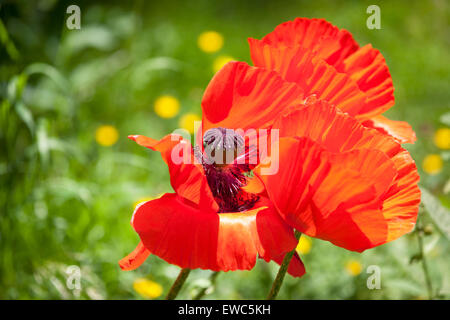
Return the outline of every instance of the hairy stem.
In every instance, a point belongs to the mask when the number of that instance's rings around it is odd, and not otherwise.
[[[286,254],[281,265],[276,277],[272,285],[272,287],[267,298],[267,300],[274,300],[278,294],[283,282],[285,276],[289,266],[291,260],[296,250],[296,248],[294,248],[294,249]],[[301,233],[297,231],[295,231],[295,236],[297,240],[299,240],[301,235]]]
[[[177,278],[173,284],[169,292],[166,297],[166,300],[174,300],[177,296],[183,285],[188,277],[191,270],[187,268],[183,268],[180,272]]]

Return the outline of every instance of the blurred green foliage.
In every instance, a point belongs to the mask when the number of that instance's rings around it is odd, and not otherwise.
[[[250,62],[246,37],[263,37],[280,23],[299,16],[324,18],[336,25],[351,31],[360,44],[372,43],[386,58],[394,80],[397,105],[386,114],[393,119],[408,121],[416,131],[419,140],[413,145],[407,145],[418,165],[421,175],[421,186],[428,188],[432,203],[448,214],[449,198],[449,151],[439,150],[433,143],[434,130],[450,125],[440,122],[450,110],[450,5],[448,1],[206,1],[85,1],[3,1],[0,5],[0,149],[0,299],[118,299],[141,298],[133,289],[133,280],[146,277],[162,285],[166,293],[180,269],[152,256],[138,271],[120,272],[117,262],[134,248],[139,239],[128,223],[136,200],[171,191],[167,171],[159,156],[137,146],[126,138],[131,133],[160,138],[178,127],[178,119],[187,112],[201,113],[200,104],[202,93],[213,74],[213,62],[220,55],[232,56],[237,60]],[[395,241],[361,254],[352,253],[320,240],[313,240],[310,253],[303,255],[308,274],[300,279],[287,278],[278,298],[299,299],[414,299],[428,298],[416,231]],[[219,274],[214,289],[204,298],[241,299],[262,298],[267,295],[278,265],[259,262],[254,270]],[[427,259],[434,298],[450,298],[449,241],[429,215],[422,210],[424,253]],[[173,119],[160,119],[153,111],[153,101],[164,93],[175,97],[181,102],[181,113]],[[197,36],[208,29],[223,34],[224,47],[217,53],[204,53],[197,47]],[[209,286],[209,271],[194,270],[180,296],[191,299],[201,288]],[[111,147],[100,146],[95,139],[96,128],[104,124],[114,126],[119,132],[119,141]],[[422,159],[429,153],[440,153],[444,161],[444,169],[437,175],[428,175],[421,170]],[[66,287],[66,268],[70,265],[80,266],[82,275],[82,292],[73,292]],[[81,30],[68,30],[65,23],[67,6],[75,3],[81,7]],[[382,269],[382,289],[368,291],[366,267],[377,264]],[[366,7],[377,3],[381,9],[381,30],[366,29]],[[349,260],[360,261],[362,273],[353,277],[344,269]]]

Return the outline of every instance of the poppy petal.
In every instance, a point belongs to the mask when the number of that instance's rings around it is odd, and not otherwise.
[[[324,36],[336,35],[338,29],[324,19],[295,18],[295,20],[282,23],[275,28],[272,32],[263,37],[260,41],[266,44],[281,46],[294,46],[296,45],[308,48],[313,48],[321,41]]]
[[[328,155],[331,166],[330,170],[316,191],[312,198],[313,205],[308,208],[315,217],[315,228],[316,232],[314,236],[331,242],[338,246],[355,251],[362,251],[386,242],[388,231],[388,223],[382,213],[382,197],[386,192],[396,176],[397,172],[393,162],[383,153],[377,150],[362,149],[338,154],[332,154]]]
[[[251,56],[255,66],[267,68],[279,72],[285,80],[299,83],[303,87],[304,82],[298,82],[299,75],[303,73],[308,65],[300,62],[308,53],[315,58],[316,63],[323,62],[333,67],[333,71],[347,75],[351,80],[352,85],[356,85],[365,97],[363,106],[355,102],[353,109],[348,106],[343,107],[337,103],[333,102],[339,108],[360,119],[367,119],[382,113],[394,105],[394,89],[392,79],[385,60],[381,53],[369,44],[360,48],[348,31],[339,29],[323,19],[315,19],[299,18],[279,25],[274,31],[260,40],[249,39]],[[304,88],[306,97],[312,93]],[[360,105],[360,109],[356,114],[354,108]],[[319,95],[321,99],[325,99],[324,95]]]
[[[375,130],[363,126],[360,122],[335,108],[325,101],[310,99],[302,106],[288,109],[278,117],[273,126],[274,129],[279,129],[279,137],[285,137],[294,136],[303,137],[307,137],[321,144],[327,151],[339,153],[359,149],[377,149],[392,157],[397,154],[402,150],[400,144],[390,137]]]
[[[338,154],[330,154],[330,161],[338,165],[345,166],[346,168],[355,170],[358,172],[364,172],[364,178],[372,181],[373,185],[378,195],[383,195],[393,183],[397,175],[397,169],[393,161],[388,158],[386,154],[378,150],[373,149],[359,149]]]
[[[135,249],[128,255],[119,261],[119,265],[122,270],[129,271],[133,270],[139,267],[147,258],[150,254],[150,250],[149,252],[144,246],[142,242],[139,242],[139,243]]]
[[[372,129],[366,128],[353,118],[341,112],[324,101],[313,100],[306,102],[305,106],[286,110],[275,122],[272,128],[279,129],[280,137],[296,136],[301,137],[307,137],[323,146],[328,152],[341,153],[335,158],[340,158],[341,163],[345,163],[349,168],[353,168],[367,172],[374,185],[380,194],[388,188],[396,174],[394,163],[387,158],[396,154],[401,150],[400,145],[388,137]]]
[[[396,170],[391,160],[383,153],[377,150],[355,150],[347,154],[338,154],[326,152],[320,145],[307,138],[281,138],[279,144],[279,159],[273,159],[283,164],[275,175],[261,175],[261,165],[256,168],[255,172],[264,183],[268,194],[287,223],[307,235],[323,239],[350,250],[361,251],[382,243],[387,239],[387,225],[381,209],[382,205],[380,198],[393,180],[396,175]],[[383,168],[378,171],[377,166]]]
[[[254,169],[254,173],[263,181],[269,197],[276,207],[281,216],[285,219],[288,224],[303,232],[311,226],[312,228],[313,216],[304,217],[300,215],[304,212],[303,208],[311,197],[314,189],[321,181],[329,170],[330,164],[324,160],[321,155],[323,150],[318,144],[307,138],[281,138],[278,144],[279,158],[271,157],[269,163],[266,158],[263,165],[262,163]],[[266,175],[263,170],[264,165],[272,165],[277,161],[284,166],[274,165],[279,168],[276,174]]]
[[[304,265],[297,252],[295,252],[290,263],[289,264],[287,272],[292,276],[295,277],[299,277],[303,276],[306,272]],[[285,254],[282,254],[277,256],[272,259],[275,262],[280,265],[282,264],[285,256]]]
[[[370,128],[373,128],[383,133],[388,134],[395,138],[401,143],[414,143],[416,140],[416,136],[410,124],[406,122],[402,121],[397,121],[391,120],[381,115],[370,118],[370,119],[363,122],[363,125]]]
[[[257,194],[263,193],[265,191],[263,182],[256,176],[255,176],[251,178],[247,178],[247,184],[241,188],[243,190],[248,193]]]
[[[174,190],[181,196],[201,206],[206,206],[214,211],[218,211],[218,206],[214,199],[206,179],[202,166],[198,164],[193,154],[191,144],[185,140],[180,135],[172,134],[165,136],[162,140],[157,140],[140,135],[129,136],[129,138],[137,143],[154,151],[160,152],[163,159],[169,168],[171,184]]]
[[[341,110],[355,117],[365,106],[366,96],[359,88],[356,82],[347,75],[343,73],[339,73],[335,68],[316,56],[316,54],[306,48],[296,47],[277,47],[252,40],[250,40],[251,54],[252,60],[255,66],[268,69],[273,70],[280,74],[282,78],[289,82],[293,82],[299,85],[304,91],[306,96],[315,95],[318,99],[325,100],[335,105]]]
[[[368,118],[382,113],[394,105],[394,91],[393,82],[388,67],[384,58],[380,52],[369,44],[360,48],[345,59],[339,64],[335,66],[338,71],[346,74],[357,83],[360,90],[366,94],[367,100],[365,105],[358,115],[359,118]]]
[[[326,63],[333,64],[338,63],[352,53],[357,50],[359,46],[348,31],[344,29],[339,30],[338,28],[327,21],[323,19],[295,18],[295,20],[286,22],[279,25],[272,32],[268,34],[260,40],[264,44],[269,44],[276,47],[282,46],[307,48],[311,51],[315,51],[317,56],[328,61]]]
[[[274,72],[263,69],[250,66],[243,62],[229,62],[214,76],[205,91],[202,102],[203,118],[202,120],[203,132],[214,127],[220,127],[234,129],[245,129],[267,128],[272,124],[275,117],[279,111],[291,105],[299,104],[303,99],[303,93],[300,87],[293,83],[288,83]]]
[[[286,225],[274,210],[266,207],[261,207],[241,213],[234,213],[212,214],[199,209],[190,202],[174,194],[166,194],[161,198],[147,202],[138,207],[133,215],[132,224],[147,249],[168,262],[184,268],[197,268],[226,271],[233,270],[250,270],[254,265],[258,254],[268,259],[293,249],[297,242],[290,227]]]
[[[388,237],[386,241],[391,241],[409,232],[413,229],[417,219],[418,211],[421,198],[421,193],[418,184],[420,178],[414,161],[405,149],[392,158],[396,166],[398,174],[394,182],[383,198],[383,213],[385,218],[388,222]]]
[[[417,184],[419,177],[413,160],[407,151],[401,148],[400,144],[390,137],[375,130],[362,126],[359,122],[322,101],[313,101],[305,106],[288,110],[278,118],[272,127],[279,128],[280,137],[293,136],[308,137],[322,146],[328,151],[339,153],[362,149],[378,150],[387,155],[395,166],[396,176],[389,186],[385,185],[390,179],[389,175],[382,176],[378,179],[372,178],[372,181],[378,181],[375,185],[378,194],[386,187],[385,195],[380,195],[383,202],[383,212],[390,232],[386,241],[390,241],[411,230],[417,218],[418,205],[420,201],[420,191]],[[375,173],[377,164],[374,169],[364,171]],[[302,122],[302,126],[297,125]]]

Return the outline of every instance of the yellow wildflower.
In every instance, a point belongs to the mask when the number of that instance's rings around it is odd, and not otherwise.
[[[442,169],[443,165],[443,161],[440,155],[438,154],[428,154],[424,159],[422,165],[424,171],[429,174],[432,175],[438,174]]]
[[[102,125],[97,128],[95,136],[97,143],[103,146],[110,146],[114,145],[117,141],[119,136],[118,130],[113,126],[109,125]]]
[[[312,242],[310,238],[304,235],[302,235],[296,248],[297,252],[304,255],[308,254],[310,251],[312,246]]]
[[[134,281],[133,286],[134,290],[138,293],[143,297],[149,299],[154,299],[159,297],[162,293],[163,289],[161,285],[157,283],[147,279],[143,278],[139,278]]]
[[[222,48],[224,41],[223,36],[219,33],[215,31],[207,31],[202,33],[201,33],[198,38],[197,43],[200,49],[205,52],[210,53],[216,52]]]
[[[178,100],[174,97],[169,95],[163,95],[165,96],[161,96],[155,101],[154,106],[155,113],[160,117],[163,118],[171,118],[175,117],[178,113],[180,108],[180,104]]]
[[[441,149],[450,149],[450,128],[439,128],[435,133],[434,138],[434,142],[437,147]]]
[[[345,267],[345,268],[350,275],[353,276],[358,276],[362,271],[362,266],[360,262],[356,260],[351,260],[349,261],[348,261]]]

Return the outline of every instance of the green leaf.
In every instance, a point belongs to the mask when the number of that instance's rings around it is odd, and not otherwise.
[[[138,89],[144,88],[154,77],[156,71],[167,70],[173,71],[175,72],[180,70],[183,65],[181,61],[168,57],[161,56],[147,59],[136,65],[133,69],[131,76],[133,85]]]
[[[9,82],[7,87],[8,99],[12,102],[13,102],[21,98],[22,93],[25,86],[27,82],[27,75],[22,73],[22,74],[17,75],[13,76]]]
[[[450,211],[441,204],[439,200],[435,197],[426,189],[422,188],[422,202],[429,215],[432,219],[438,229],[450,240]]]
[[[31,112],[25,105],[22,101],[20,101],[15,105],[15,109],[18,115],[21,119],[26,125],[30,131],[31,134],[34,135],[35,124],[33,116]]]
[[[24,73],[29,76],[33,74],[40,74],[45,75],[51,79],[64,93],[68,94],[70,91],[70,85],[66,78],[55,68],[53,66],[43,63],[33,63],[25,69]]]
[[[117,39],[115,35],[107,28],[100,25],[93,26],[87,26],[76,32],[72,32],[68,33],[66,38],[63,44],[63,49],[72,56],[87,48],[94,48],[98,50],[104,51],[108,51],[114,48],[117,43]]]
[[[48,181],[47,186],[47,191],[51,194],[52,198],[57,204],[61,204],[71,199],[75,199],[80,201],[86,205],[90,205],[93,198],[91,190],[89,187],[75,180],[68,178],[56,178]]]
[[[7,30],[2,20],[0,18],[0,41],[5,47],[7,52],[11,59],[15,60],[19,60],[20,55],[18,51],[13,42],[10,38]]]
[[[37,131],[37,149],[41,158],[42,164],[47,165],[49,161],[50,155],[50,145],[49,138],[47,132],[47,127],[48,121],[47,123],[46,119],[42,119],[38,124]]]

